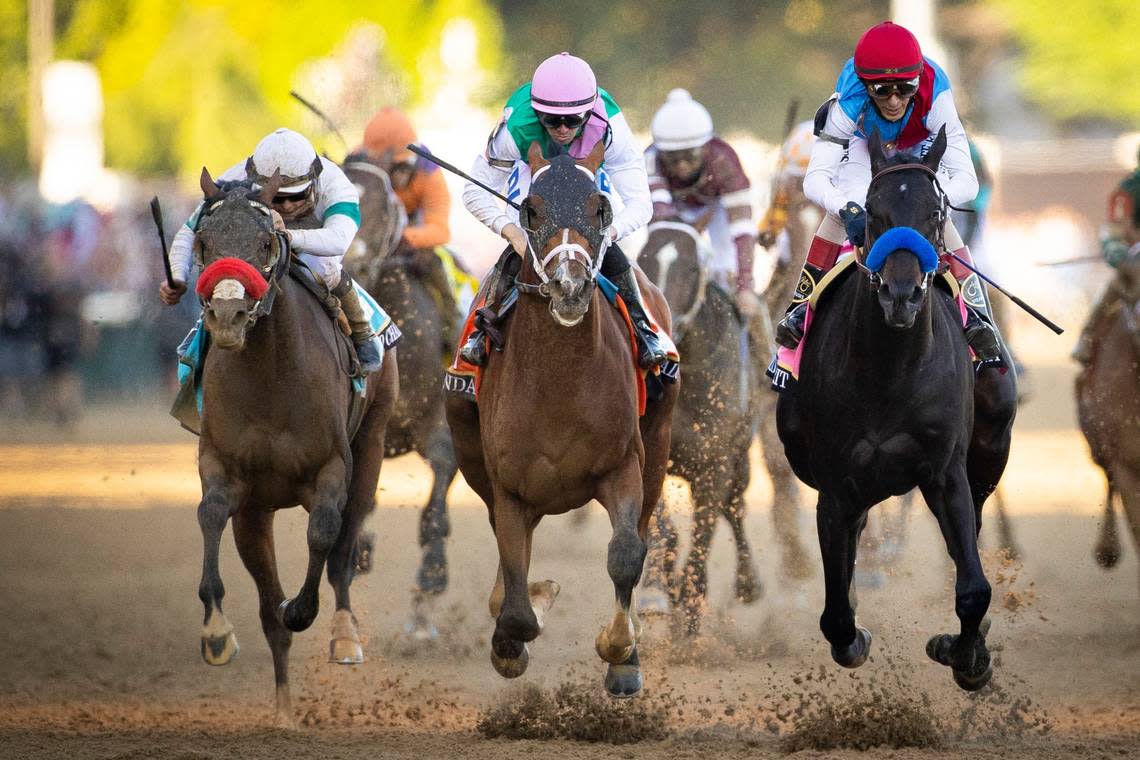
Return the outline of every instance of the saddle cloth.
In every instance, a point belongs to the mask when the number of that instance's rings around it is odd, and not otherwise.
[[[637,362],[638,352],[635,329],[624,302],[611,281],[599,273],[597,277],[598,286],[611,305],[618,310],[622,317],[630,337],[631,355],[638,394],[638,415],[644,415],[648,401],[660,398],[663,392],[662,382],[676,383],[679,374],[679,355],[673,342],[655,320],[652,326],[669,352],[669,359],[660,367],[651,372],[642,369]],[[482,380],[483,368],[468,363],[460,357],[459,350],[466,342],[475,329],[475,312],[486,303],[486,293],[480,292],[476,296],[466,320],[450,367],[444,373],[444,391],[451,393],[456,393],[475,403]]]

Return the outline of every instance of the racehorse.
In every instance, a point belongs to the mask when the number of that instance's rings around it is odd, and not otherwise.
[[[205,201],[196,232],[203,269],[198,286],[210,347],[203,366],[199,472],[204,494],[197,513],[204,540],[203,574],[198,593],[206,609],[200,652],[209,665],[227,665],[238,649],[232,626],[222,612],[223,587],[218,564],[220,538],[231,516],[238,553],[257,584],[262,626],[272,652],[276,682],[276,722],[285,728],[294,726],[288,683],[288,655],[293,633],[308,629],[318,613],[320,576],[326,565],[336,600],[329,659],[342,664],[364,661],[349,596],[362,521],[371,513],[383,454],[385,428],[399,392],[395,350],[388,350],[381,371],[367,378],[366,409],[355,436],[349,430],[350,379],[345,369],[349,355],[336,325],[320,302],[289,274],[290,257],[284,237],[275,233],[269,205],[281,181],[276,175],[258,193],[247,182],[216,184],[204,168],[201,179]],[[304,583],[295,597],[286,600],[277,573],[272,526],[275,510],[300,503],[309,513],[307,536],[309,557]]]
[[[983,622],[992,593],[982,568],[977,545],[982,506],[999,481],[1007,460],[1016,402],[1016,375],[986,368],[976,378],[963,332],[960,307],[950,293],[931,285],[938,258],[931,240],[940,242],[947,204],[935,176],[947,144],[943,129],[919,164],[904,156],[885,158],[877,132],[869,140],[872,174],[866,202],[868,218],[868,262],[833,285],[815,316],[802,354],[799,382],[780,395],[777,408],[779,434],[795,473],[818,491],[817,526],[824,567],[826,600],[819,624],[837,664],[854,668],[866,662],[871,642],[871,632],[857,626],[849,595],[857,545],[870,507],[890,496],[903,494],[917,486],[939,523],[956,569],[955,607],[961,626],[959,635],[941,634],[928,641],[927,654],[950,669],[962,689],[979,690],[993,675]],[[905,246],[872,246],[880,236],[906,226],[911,237]]]
[[[706,248],[700,234],[704,225],[698,219],[695,226],[675,221],[656,221],[648,227],[648,238],[639,255],[638,264],[665,297],[674,318],[673,333],[680,353],[685,357],[685,382],[674,410],[669,472],[690,482],[693,502],[693,533],[680,587],[669,595],[681,604],[689,633],[697,633],[706,596],[708,551],[718,518],[723,515],[730,525],[737,551],[735,597],[747,604],[759,599],[760,586],[744,527],[744,492],[750,480],[749,448],[753,432],[753,390],[759,380],[745,344],[748,335],[730,295],[717,284],[708,282]],[[651,563],[665,566],[651,569],[672,581],[670,550],[651,552]],[[657,521],[667,545],[675,545],[675,531],[660,505]]]
[[[457,336],[450,334],[440,308],[425,285],[424,267],[440,265],[433,251],[415,251],[400,238],[407,217],[384,170],[362,153],[348,156],[342,168],[359,191],[363,222],[345,264],[392,317],[403,334],[400,349],[400,396],[387,428],[385,457],[396,457],[413,450],[429,462],[433,475],[431,494],[420,515],[419,542],[423,552],[408,631],[417,639],[433,639],[437,631],[428,618],[429,599],[443,593],[449,584],[445,541],[450,532],[446,500],[447,492],[459,469],[443,414],[442,381],[444,364],[442,346],[452,347]]]
[[[1088,442],[1093,459],[1106,475],[1107,487],[1102,531],[1095,550],[1096,559],[1103,567],[1110,568],[1118,561],[1121,549],[1115,523],[1114,500],[1119,497],[1136,545],[1140,549],[1140,437],[1137,433],[1137,421],[1140,417],[1140,318],[1140,257],[1132,254],[1119,265],[1113,287],[1118,288],[1121,296],[1119,308],[1110,312],[1094,329],[1094,347],[1090,363],[1076,379],[1076,393],[1080,426]]]
[[[500,556],[499,571],[488,605],[496,623],[491,643],[491,663],[504,678],[521,676],[530,661],[527,643],[535,639],[559,586],[552,581],[527,584],[533,531],[543,516],[565,513],[595,498],[608,511],[613,529],[606,563],[617,597],[613,617],[597,636],[594,649],[609,665],[604,684],[612,697],[634,696],[643,686],[637,647],[641,629],[632,601],[644,564],[648,523],[661,494],[668,456],[672,413],[678,385],[665,383],[661,396],[639,417],[639,392],[628,319],[604,300],[596,279],[604,253],[604,231],[613,216],[607,199],[594,180],[605,149],[601,142],[580,165],[566,154],[545,161],[536,142],[527,153],[534,182],[520,209],[520,224],[529,231],[530,251],[517,278],[521,295],[502,331],[503,344],[482,372],[476,403],[458,394],[446,393],[445,407],[461,469],[467,481],[487,505]],[[650,308],[668,331],[670,313],[663,297],[639,271],[640,286]]]

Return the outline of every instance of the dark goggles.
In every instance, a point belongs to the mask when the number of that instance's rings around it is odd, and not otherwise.
[[[914,96],[919,88],[919,77],[907,80],[900,80],[865,82],[869,94],[875,98],[885,99],[896,93],[900,98],[909,98]]]
[[[311,195],[313,188],[313,183],[308,187],[301,191],[295,193],[279,194],[274,195],[272,203],[276,204],[281,204],[289,202],[298,202],[307,200]]]
[[[538,115],[539,120],[543,127],[550,129],[565,127],[572,129],[577,129],[585,123],[590,113],[574,114],[552,114],[539,112]]]

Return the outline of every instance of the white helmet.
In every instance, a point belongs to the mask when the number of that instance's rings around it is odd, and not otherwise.
[[[668,151],[689,149],[703,147],[713,136],[713,122],[707,110],[699,103],[695,101],[687,90],[678,87],[670,92],[665,103],[657,112],[652,120],[651,131],[654,144],[659,150]]]
[[[263,185],[279,170],[284,183],[277,191],[283,193],[299,193],[307,189],[320,172],[321,164],[311,143],[301,134],[285,128],[278,128],[260,141],[246,164],[247,174],[256,185]]]

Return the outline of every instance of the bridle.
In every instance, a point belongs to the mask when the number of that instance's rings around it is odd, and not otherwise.
[[[685,313],[675,318],[673,324],[673,335],[676,341],[680,341],[684,333],[705,304],[708,280],[706,266],[709,250],[703,238],[691,225],[680,222],[662,220],[649,224],[646,231],[650,234],[659,229],[665,229],[680,232],[687,235],[693,240],[698,256],[698,278],[697,289],[693,304]]]
[[[550,289],[551,277],[544,271],[553,259],[560,265],[572,261],[577,261],[583,265],[589,274],[589,282],[595,281],[600,270],[610,243],[607,235],[602,234],[596,256],[592,256],[585,247],[569,240],[570,227],[561,227],[552,231],[562,230],[562,242],[553,247],[546,255],[540,258],[535,245],[535,237],[541,230],[525,229],[527,236],[527,247],[532,267],[541,281],[539,285],[523,282],[516,276],[515,281],[520,293],[537,296],[548,299],[552,297]],[[584,166],[575,164],[575,168],[584,173],[592,183],[597,182],[594,173]],[[550,168],[549,164],[535,171],[531,181],[533,187],[541,175]]]
[[[243,201],[256,213],[255,220],[265,229],[261,217],[268,221],[268,230],[272,232],[274,241],[267,262],[257,268],[270,284],[265,294],[255,302],[248,315],[247,328],[252,326],[262,316],[267,316],[271,312],[277,292],[280,288],[278,283],[288,269],[291,258],[291,251],[286,233],[272,228],[272,209],[258,200],[242,196]],[[204,207],[194,228],[196,233],[203,221],[224,204],[239,199],[227,196]],[[202,267],[201,247],[199,243],[196,247],[197,264]],[[204,309],[209,306],[210,298],[200,297],[200,303]]]
[[[345,161],[344,170],[358,171],[373,176],[382,182],[390,216],[396,220],[382,240],[376,242],[380,253],[379,258],[383,258],[390,254],[397,246],[407,225],[407,214],[398,200],[392,187],[389,175],[380,167],[367,161]]]

